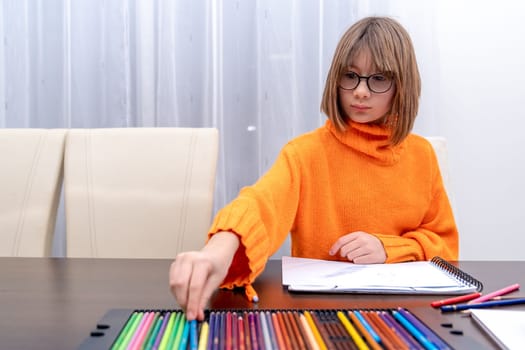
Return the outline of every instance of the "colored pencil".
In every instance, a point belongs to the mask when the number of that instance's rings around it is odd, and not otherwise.
[[[246,350],[251,350],[252,348],[252,343],[250,331],[249,312],[244,312],[243,314],[244,332],[245,344]]]
[[[190,321],[190,337],[189,335],[190,343],[190,350],[197,350],[198,346],[198,342],[197,327],[197,322],[194,318],[194,320]]]
[[[393,317],[406,328],[409,333],[413,335],[424,348],[428,350],[438,350],[437,346],[430,342],[423,333],[422,333],[409,321],[400,313],[397,311],[392,311]]]
[[[174,349],[185,350],[186,350],[188,346],[188,342],[190,334],[191,322],[185,319],[184,323],[181,328],[182,328],[182,332],[180,338],[177,338],[174,344]],[[185,318],[184,316],[183,319]]]
[[[256,332],[258,336],[257,339],[258,349],[262,349],[261,350],[265,349],[265,343],[261,317],[261,311],[257,311],[255,312],[254,313],[254,320]]]
[[[310,348],[313,350],[320,350],[320,347],[315,338],[314,333],[313,335],[313,330],[310,326],[304,313],[303,313],[299,315],[300,323],[303,329],[303,331],[306,336],[306,338]]]
[[[300,348],[298,339],[296,333],[295,333],[289,317],[289,313],[286,311],[281,312],[283,323],[285,327],[287,336],[290,340],[292,350],[293,349],[298,349]]]
[[[271,313],[267,310],[264,314],[268,328],[271,344],[271,348],[274,349],[278,349],[277,337],[272,320]]]
[[[430,304],[432,307],[437,308],[444,305],[449,305],[464,302],[475,299],[481,296],[482,294],[478,292],[474,293],[451,298],[434,301]]]
[[[144,312],[139,312],[137,317],[134,321],[129,330],[128,333],[124,339],[122,345],[120,346],[127,348],[138,327],[138,326],[143,320],[144,316]]]
[[[144,348],[148,349],[152,348],[158,333],[160,329],[164,319],[164,315],[159,312],[157,316],[153,326],[152,325],[152,330],[148,336],[146,341],[144,345]]]
[[[307,321],[310,327],[318,345],[321,350],[327,350],[327,347],[322,337],[318,328],[315,323],[313,318],[310,312],[305,310],[304,314]]]
[[[237,350],[239,349],[238,340],[238,317],[236,312],[232,312],[234,313],[231,313],[230,321],[231,333],[231,342],[232,350]]]
[[[435,345],[441,350],[445,349],[449,349],[450,347],[430,329],[424,324],[420,320],[407,310],[402,308],[398,308],[398,311],[410,322],[422,333],[426,336],[426,338],[430,341]]]
[[[304,338],[299,328],[298,319],[295,317],[294,312],[289,311],[287,312],[286,312],[290,326],[292,332],[295,338],[298,345],[298,348],[301,349],[305,348],[305,343]]]
[[[216,313],[212,311],[209,316],[208,336],[207,345],[206,349],[208,350],[212,350],[215,335],[214,335],[216,319]]]
[[[170,312],[167,312],[164,317],[163,322],[159,331],[156,337],[155,341],[153,345],[153,349],[158,349],[166,331],[166,329],[172,314],[174,314]]]
[[[238,316],[237,320],[238,328],[238,340],[239,350],[245,350],[245,345],[244,326],[243,316]]]
[[[311,315],[315,325],[319,331],[320,334],[322,339],[328,350],[335,350],[335,347],[325,326],[323,322],[321,322],[320,316],[320,312],[316,311],[311,311],[310,313]]]
[[[336,313],[333,314],[334,320],[328,324],[332,327],[334,334],[334,340],[336,347],[346,350],[358,350],[357,346],[342,323],[338,318]]]
[[[256,329],[255,321],[255,317],[253,312],[249,312],[248,315],[249,326],[250,332],[251,347],[253,350],[257,350],[259,349],[258,342],[258,336]]]
[[[337,315],[340,320],[352,339],[357,346],[359,350],[368,350],[369,348],[363,340],[360,335],[344,314],[343,312],[339,311],[337,311]]]
[[[503,296],[519,289],[520,285],[517,283],[505,287],[503,288],[479,297],[468,302],[471,304],[479,303],[487,301],[495,297]]]
[[[292,336],[290,333],[284,318],[283,313],[283,312],[278,311],[277,313],[277,317],[282,336],[287,349],[293,349],[292,338],[291,340]]]
[[[124,327],[118,336],[111,349],[114,350],[119,350],[126,347],[124,346],[126,345],[121,345],[124,343],[124,339],[126,338],[129,331],[139,314],[138,312],[133,312],[131,316],[126,323]]]
[[[231,318],[231,312],[227,311],[225,315],[225,348],[228,349],[232,349],[232,337]]]
[[[270,331],[268,325],[266,321],[266,317],[264,312],[259,312],[259,318],[262,330],[263,337],[264,343],[264,349],[272,349],[272,343],[270,339]]]
[[[278,346],[279,349],[283,349],[286,350],[290,348],[286,346],[283,337],[281,330],[281,327],[276,313],[272,313],[271,316],[274,330],[276,335]]]
[[[150,311],[145,314],[145,319],[137,330],[136,336],[128,347],[128,349],[133,350],[135,350],[140,349],[144,342],[149,331],[152,326],[152,323],[155,317],[155,312]]]
[[[378,314],[387,325],[387,326],[391,328],[396,335],[411,349],[423,349],[423,348],[402,325],[397,322],[389,312],[384,311]]]
[[[200,333],[198,345],[198,350],[205,350],[207,349],[209,330],[209,326],[208,322],[204,321],[202,324],[200,331]]]
[[[505,299],[501,300],[489,301],[481,303],[470,304],[468,303],[464,304],[452,305],[445,305],[440,308],[442,312],[460,311],[464,310],[481,308],[485,308],[501,306],[507,306],[512,305],[525,304],[525,298],[518,298],[516,299]]]
[[[361,333],[366,340],[368,345],[374,350],[383,350],[379,344],[381,340],[379,336],[371,327],[362,316],[358,311],[348,311],[347,313],[352,322]]]
[[[166,333],[161,342],[158,350],[162,350],[171,349],[171,344],[172,344],[175,337],[179,321],[181,317],[182,312],[174,312],[171,316],[167,326]]]
[[[371,326],[378,334],[380,336],[382,344],[386,349],[403,347],[403,344],[399,345],[399,339],[392,335],[385,323],[381,320],[375,311],[367,311],[362,313],[363,317],[366,319]]]
[[[227,335],[227,327],[226,329],[227,313],[229,312],[220,312],[220,316],[219,337],[219,341],[217,349],[222,350],[226,349],[225,348],[226,341]]]

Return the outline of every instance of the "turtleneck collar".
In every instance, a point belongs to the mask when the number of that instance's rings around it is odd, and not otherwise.
[[[389,145],[389,138],[392,131],[385,126],[372,124],[367,124],[357,123],[350,121],[345,131],[341,133],[335,127],[332,122],[328,119],[325,125],[328,130],[342,143],[351,148],[376,160],[380,163],[387,165],[393,164],[397,162],[405,146],[405,142],[395,146]]]

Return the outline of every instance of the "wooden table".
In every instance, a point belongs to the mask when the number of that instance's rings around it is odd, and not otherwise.
[[[168,271],[171,260],[120,259],[24,258],[1,257],[0,265],[0,348],[13,350],[20,349],[75,349],[87,337],[104,314],[111,309],[172,309],[178,307],[168,288]],[[430,307],[429,303],[437,298],[433,296],[405,296],[324,294],[291,294],[281,286],[281,261],[275,260],[269,262],[264,272],[254,284],[261,301],[257,304],[249,303],[242,292],[222,291],[215,293],[210,303],[209,308],[252,308],[265,309],[288,308],[312,309],[349,308],[389,308],[401,306],[411,310],[436,330],[438,334],[457,349],[492,349],[496,347],[472,322],[469,317],[459,313],[444,314]],[[525,261],[467,261],[454,264],[482,281],[487,292],[515,283],[525,286]],[[453,329],[463,331],[463,335],[452,335],[450,329],[439,326],[444,322],[453,323]],[[512,296],[525,296],[524,292],[518,291]]]

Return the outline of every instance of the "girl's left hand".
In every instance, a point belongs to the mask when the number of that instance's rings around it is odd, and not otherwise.
[[[333,256],[339,253],[340,256],[346,258],[351,262],[359,264],[363,264],[384,263],[386,260],[386,253],[382,243],[377,237],[368,233],[361,231],[356,231],[340,237],[330,249],[329,254]]]

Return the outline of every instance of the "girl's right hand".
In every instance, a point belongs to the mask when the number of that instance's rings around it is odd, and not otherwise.
[[[226,276],[234,255],[239,245],[239,239],[237,235],[230,232],[219,232],[212,236],[204,248],[200,251],[194,251],[179,253],[170,268],[169,277],[170,288],[178,303],[185,312],[188,320],[198,319],[199,320],[204,320],[204,309],[212,294],[219,286]]]

